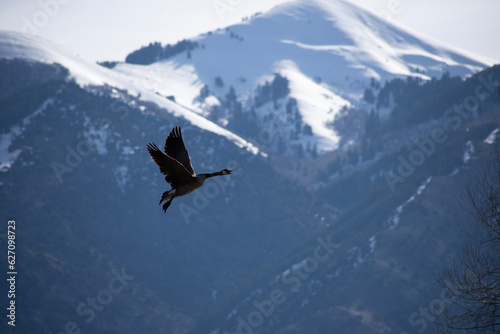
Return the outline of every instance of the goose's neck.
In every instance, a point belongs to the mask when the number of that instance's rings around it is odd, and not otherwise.
[[[208,178],[221,175],[223,175],[225,174],[221,171],[213,173],[211,173],[199,174],[202,175],[203,175],[205,179]]]

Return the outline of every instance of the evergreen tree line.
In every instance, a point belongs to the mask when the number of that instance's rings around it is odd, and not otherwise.
[[[257,138],[265,144],[271,145],[280,153],[284,153],[290,148],[294,155],[300,158],[306,156],[317,157],[316,145],[308,145],[304,148],[302,144],[298,143],[291,145],[285,143],[299,140],[301,135],[309,136],[313,135],[312,128],[308,124],[304,124],[298,106],[296,99],[290,97],[285,99],[290,92],[288,79],[276,72],[273,79],[257,86],[251,106],[245,108],[238,98],[235,90],[233,86],[229,86],[228,93],[222,98],[219,97],[220,105],[212,106],[210,112],[210,119],[216,122],[220,119],[228,119],[226,127],[232,131],[248,138]],[[290,131],[285,138],[280,137],[270,138],[260,138],[262,135],[262,129],[281,128],[288,127],[292,125]],[[256,109],[270,102],[274,103],[270,113],[266,114],[262,119],[258,119]],[[199,99],[203,100],[212,94],[208,85],[204,85],[200,91]],[[286,115],[285,120],[276,117],[274,110],[279,110],[281,101],[285,103],[284,108]],[[219,88],[224,87],[224,83],[221,77],[217,76],[214,82],[215,86]],[[278,133],[273,131],[274,134]]]
[[[199,46],[199,43],[185,39],[180,41],[174,45],[167,44],[164,48],[160,42],[150,43],[148,46],[142,47],[138,50],[134,51],[127,56],[125,60],[126,63],[145,65],[151,64],[157,61],[169,58],[185,51],[187,51],[188,57],[192,54],[190,52]]]

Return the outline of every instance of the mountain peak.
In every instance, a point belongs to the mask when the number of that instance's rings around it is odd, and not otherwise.
[[[152,78],[161,85],[154,86],[165,95],[175,95],[176,100],[203,115],[210,116],[210,110],[222,104],[230,86],[236,92],[239,101],[250,109],[258,87],[272,81],[274,74],[278,73],[289,80],[290,92],[289,97],[297,101],[300,117],[312,130],[312,136],[295,136],[298,145],[317,145],[319,152],[335,149],[339,143],[339,136],[331,126],[335,118],[343,108],[362,105],[363,93],[373,80],[381,82],[395,78],[411,76],[427,80],[433,77],[440,77],[447,72],[453,75],[468,76],[492,64],[421,35],[415,34],[404,28],[385,21],[374,14],[347,1],[291,1],[275,7],[271,10],[242,23],[198,36],[195,41],[201,46],[189,54],[183,53],[146,67],[124,64],[117,66],[116,70],[135,76],[149,77],[148,86]],[[276,101],[266,106],[258,107],[256,111],[261,121],[272,118],[280,121],[268,129],[279,127],[288,140],[290,129],[299,125],[285,122],[287,117],[275,109],[281,104]],[[179,73],[185,73],[179,79],[183,82],[168,83],[166,77],[179,77]],[[211,116],[220,118],[221,124],[227,124],[227,116]],[[201,89],[208,93],[208,99],[200,98]],[[224,82],[224,87],[215,82]]]
[[[288,42],[299,47],[328,53],[345,58],[349,67],[364,71],[366,76],[381,80],[390,78],[395,75],[404,76],[415,76],[427,79],[449,72],[453,75],[465,76],[494,64],[493,60],[470,54],[412,30],[396,23],[388,22],[373,13],[347,1],[341,0],[334,1],[318,0],[307,1],[297,0],[282,4],[265,14],[255,18],[255,24],[263,24],[273,28],[279,25],[281,27],[275,30],[282,42]],[[265,24],[265,20],[275,22]]]
[[[379,82],[410,76],[426,80],[448,73],[465,77],[494,63],[475,57],[427,37],[412,32],[405,28],[385,21],[372,13],[345,0],[329,1],[323,0],[305,1],[299,0],[285,3],[242,23],[201,35],[186,43],[193,47],[166,54],[159,43],[155,45],[149,66],[121,62],[110,70],[85,61],[61,48],[43,40],[10,33],[0,34],[0,54],[21,56],[47,62],[56,62],[68,68],[71,74],[82,85],[107,85],[126,90],[133,95],[149,99],[190,120],[200,127],[228,135],[225,129],[234,111],[223,107],[230,90],[245,111],[254,110],[258,128],[263,128],[270,133],[280,132],[276,137],[291,142],[291,146],[317,147],[318,152],[331,151],[338,147],[341,138],[332,125],[338,114],[347,108],[367,108],[362,94],[375,81]],[[266,103],[255,104],[258,91],[274,80],[276,74],[286,78],[289,92],[279,98],[266,98]],[[297,105],[292,116],[286,105]],[[279,144],[276,138],[273,149]]]

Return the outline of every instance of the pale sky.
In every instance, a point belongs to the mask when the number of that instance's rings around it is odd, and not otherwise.
[[[243,17],[251,15],[259,11],[265,11],[287,0],[173,0],[163,1],[145,0],[139,1],[117,0],[0,0],[0,29],[27,32],[49,39],[90,60],[123,60],[127,54],[151,42],[158,41],[164,44],[171,43],[212,30],[240,22]],[[500,61],[499,25],[500,0],[350,0],[378,14],[391,21],[398,22],[420,32],[470,52]]]

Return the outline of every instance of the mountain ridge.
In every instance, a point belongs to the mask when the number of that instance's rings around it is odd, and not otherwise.
[[[255,154],[258,154],[258,149],[250,143],[236,135],[226,130],[186,108],[172,101],[157,95],[156,93],[139,86],[135,86],[118,73],[114,73],[108,69],[97,64],[91,63],[49,41],[37,37],[27,36],[19,33],[2,31],[0,34],[0,54],[5,58],[18,58],[47,63],[56,63],[66,68],[69,72],[70,77],[74,79],[76,83],[83,87],[90,86],[107,86],[126,91],[130,95],[134,96],[146,101],[154,103],[172,113],[187,119],[194,125],[206,130],[225,136],[234,142],[237,146],[246,147]]]
[[[319,154],[337,149],[344,140],[332,125],[343,109],[359,108],[368,110],[373,107],[363,99],[364,92],[375,81],[379,83],[395,77],[415,76],[427,80],[447,72],[464,76],[490,65],[491,61],[476,59],[423,36],[415,36],[405,28],[384,21],[374,14],[346,1],[297,1],[285,3],[241,23],[197,36],[190,41],[184,39],[171,58],[154,62],[146,66],[123,63],[113,64],[110,69],[97,66],[48,41],[11,32],[2,32],[0,51],[4,56],[18,56],[40,61],[62,63],[80,85],[108,85],[155,103],[170,111],[188,118],[193,124],[229,137],[236,143],[257,152],[257,148],[250,143],[263,134],[255,131],[247,141],[236,134],[244,135],[240,128],[230,123],[237,117],[224,105],[228,89],[232,88],[244,114],[256,113],[252,117],[256,127],[267,133],[276,132],[271,143],[260,148],[294,156],[309,147]],[[287,78],[290,91],[286,96],[258,107],[254,102],[260,86],[272,80],[275,73]],[[297,105],[292,117],[285,107],[288,102]],[[283,141],[291,143],[283,147]]]
[[[371,108],[363,100],[363,93],[373,79],[380,83],[393,78],[411,76],[428,80],[448,72],[452,75],[467,76],[494,63],[489,60],[479,60],[423,36],[413,36],[409,31],[385,21],[371,13],[353,4],[343,1],[294,1],[285,3],[241,23],[197,36],[191,39],[199,47],[144,66],[119,63],[113,69],[130,76],[139,85],[147,86],[166,96],[172,96],[184,105],[224,126],[235,116],[225,111],[221,112],[227,90],[232,87],[245,113],[255,109],[258,126],[273,131],[265,120],[273,114],[281,131],[277,136],[288,139],[296,124],[288,120],[284,106],[288,100],[273,101],[262,107],[256,107],[253,101],[259,87],[271,80],[276,72],[289,79],[290,91],[288,97],[296,101],[303,126],[308,125],[312,130],[312,137],[299,131],[292,145],[316,145],[319,153],[330,151],[339,147],[339,134],[332,128],[331,124],[343,108]],[[165,77],[180,78],[174,85]],[[272,145],[272,150],[277,152],[278,141]]]

